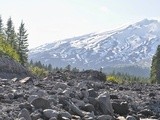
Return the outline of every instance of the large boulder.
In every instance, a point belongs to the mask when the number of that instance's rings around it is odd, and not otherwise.
[[[72,102],[67,102],[68,105],[70,110],[75,114],[79,116],[84,117],[84,113]]]
[[[4,55],[0,55],[0,78],[4,78],[11,79],[16,77],[21,78],[29,76],[33,76],[26,68],[19,63],[15,61],[9,57]]]
[[[104,73],[94,70],[87,70],[80,73],[84,76],[84,79],[94,80],[97,81],[97,80],[100,81],[105,81],[106,79],[106,75]]]
[[[113,110],[112,105],[110,101],[110,95],[109,94],[105,92],[105,93],[99,95],[97,99],[99,103],[100,111],[101,109],[102,114],[107,115],[113,115]]]
[[[34,99],[31,103],[35,108],[36,109],[44,109],[42,110],[46,109],[50,109],[51,107],[50,102],[47,100],[43,98],[36,98],[38,99]]]
[[[127,102],[123,102],[119,103],[117,102],[113,102],[112,105],[115,113],[116,113],[123,116],[123,115],[127,115],[129,112],[129,107]]]

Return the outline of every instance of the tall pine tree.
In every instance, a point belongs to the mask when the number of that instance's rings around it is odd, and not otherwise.
[[[7,22],[7,27],[5,32],[6,36],[6,38],[7,42],[11,44],[11,46],[15,49],[17,49],[17,40],[16,35],[13,24],[11,17],[10,17]]]
[[[0,35],[4,34],[3,33],[3,25],[1,15],[0,17]]]
[[[151,77],[151,83],[158,83],[159,85],[160,81],[160,45],[159,44],[156,52],[157,53],[153,56],[152,60],[151,71],[150,79]]]
[[[28,60],[28,37],[27,30],[25,29],[23,21],[22,21],[20,26],[18,30],[17,38],[18,42],[18,51],[20,56],[20,60],[22,65],[25,66]]]

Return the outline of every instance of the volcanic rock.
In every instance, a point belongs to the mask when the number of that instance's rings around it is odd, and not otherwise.
[[[50,102],[48,100],[41,98],[36,98],[38,99],[34,99],[31,103],[35,108],[36,109],[44,109],[42,110],[46,109],[50,109],[51,107]]]

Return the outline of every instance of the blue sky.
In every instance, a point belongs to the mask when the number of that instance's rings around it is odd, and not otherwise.
[[[3,20],[5,26],[7,19],[11,16],[14,23],[16,30],[19,26],[22,19],[25,23],[26,29],[28,30],[29,36],[29,48],[31,48],[50,42],[57,40],[73,37],[84,34],[104,30],[109,30],[113,29],[132,23],[139,21],[146,18],[151,19],[158,19],[159,21],[160,15],[160,0],[0,0],[0,14]]]

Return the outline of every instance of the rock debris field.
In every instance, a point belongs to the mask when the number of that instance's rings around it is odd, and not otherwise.
[[[73,73],[69,72],[57,72],[43,79],[39,79],[31,77],[26,77],[22,79],[15,78],[13,79],[0,79],[0,120],[129,120],[152,119],[160,119],[160,85],[138,84],[139,83],[129,84],[131,85],[126,84],[120,85],[111,83],[104,81],[105,75],[99,72],[95,71],[86,71],[82,72]]]

